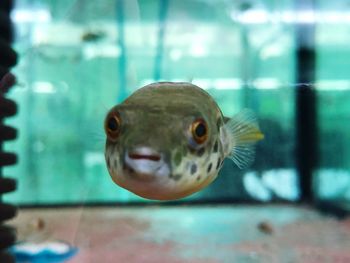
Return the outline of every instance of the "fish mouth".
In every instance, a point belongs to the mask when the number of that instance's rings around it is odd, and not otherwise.
[[[168,164],[164,160],[163,156],[159,153],[153,149],[148,147],[138,147],[126,152],[125,155],[125,164],[128,169],[128,174],[136,179],[149,180],[153,179],[158,176],[165,176],[170,174],[170,170]]]
[[[157,154],[153,154],[149,155],[136,153],[132,152],[128,153],[129,158],[133,160],[147,160],[154,161],[156,162],[161,160],[161,156]]]

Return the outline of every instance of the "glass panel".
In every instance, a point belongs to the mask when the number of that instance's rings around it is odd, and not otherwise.
[[[20,153],[20,162],[18,166],[7,170],[8,174],[18,175],[20,179],[19,191],[7,198],[19,203],[127,202],[144,200],[119,187],[115,186],[107,172],[103,154],[104,148],[103,119],[108,109],[121,101],[141,86],[158,80],[179,81],[190,81],[208,91],[218,103],[226,116],[232,116],[244,108],[251,108],[256,112],[266,139],[257,146],[256,162],[249,170],[239,170],[230,160],[226,160],[218,178],[211,186],[186,200],[257,200],[268,201],[276,199],[296,200],[298,195],[294,153],[294,38],[293,24],[285,22],[282,15],[293,8],[293,1],[285,1],[276,5],[275,1],[257,2],[251,5],[225,1],[158,1],[154,0],[130,1],[105,0],[97,1],[30,1],[18,0],[13,17],[18,32],[15,47],[21,56],[19,64],[15,71],[19,80],[18,87],[11,93],[21,106],[19,115],[13,122],[21,131],[19,141],[6,145]]]
[[[350,21],[349,18],[349,5],[341,1],[332,2],[326,1],[318,1],[319,9],[319,14],[322,15],[322,20],[317,25],[317,54],[318,58],[317,62],[317,85],[319,112],[318,116],[320,131],[319,130],[320,152],[320,166],[318,170],[315,184],[317,197],[322,200],[345,201],[349,202],[350,198],[350,175],[349,171],[350,165],[350,149],[349,151],[350,139],[348,129],[350,124],[349,120],[350,110],[348,101],[350,97],[350,85],[348,69],[350,65],[349,58],[350,54],[349,37],[347,33]]]

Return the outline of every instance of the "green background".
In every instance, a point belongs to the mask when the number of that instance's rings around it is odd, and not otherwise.
[[[283,200],[295,201],[299,199],[298,181],[295,165],[295,91],[298,85],[295,80],[296,22],[285,22],[281,15],[288,13],[298,17],[293,1],[252,1],[252,6],[233,1],[174,0],[170,1],[154,0],[125,1],[107,0],[94,1],[82,0],[39,0],[33,1],[17,0],[16,8],[12,14],[17,34],[14,46],[20,56],[19,64],[14,70],[18,78],[18,85],[9,95],[18,101],[20,108],[18,116],[8,121],[20,130],[19,140],[6,144],[6,148],[19,154],[19,165],[5,169],[5,174],[20,179],[18,192],[5,196],[9,200],[22,204],[100,203],[146,201],[113,184],[105,166],[103,153],[104,147],[103,120],[108,109],[142,86],[156,80],[179,81],[190,81],[205,89],[215,98],[225,115],[230,116],[247,107],[253,109],[257,114],[266,139],[258,145],[256,161],[250,169],[241,171],[227,159],[218,178],[210,187],[184,200],[258,200],[262,201]],[[350,199],[349,150],[350,141],[348,133],[350,122],[348,101],[350,86],[348,78],[350,50],[349,20],[338,19],[350,9],[343,1],[317,1],[315,13],[323,15],[315,22],[315,47],[317,56],[315,87],[317,91],[320,163],[314,174],[314,189],[317,197],[323,199]],[[267,21],[249,21],[243,19],[251,9],[268,15]]]

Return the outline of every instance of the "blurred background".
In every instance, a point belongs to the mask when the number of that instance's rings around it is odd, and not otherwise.
[[[18,114],[4,123],[19,129],[18,140],[5,143],[4,150],[18,153],[18,165],[3,168],[3,173],[19,181],[17,191],[4,195],[3,201],[21,206],[19,216],[12,223],[17,230],[19,241],[39,243],[50,240],[63,240],[79,249],[78,257],[69,262],[147,262],[151,263],[271,262],[350,262],[350,220],[346,218],[350,210],[350,108],[347,103],[350,96],[349,62],[350,52],[350,0],[304,0],[98,0],[17,0],[11,13],[15,34],[13,46],[19,57],[13,72],[17,78],[17,85],[9,91],[8,97],[19,104]],[[104,159],[104,143],[103,120],[109,108],[121,102],[137,89],[147,84],[162,80],[191,82],[203,88],[215,98],[225,115],[230,117],[246,107],[256,111],[265,139],[257,145],[256,161],[249,169],[239,170],[230,160],[226,160],[218,178],[209,187],[187,198],[172,202],[155,202],[143,199],[115,185],[108,174]]]
[[[6,197],[17,204],[70,204],[74,203],[143,202],[144,200],[112,184],[105,165],[103,152],[104,138],[102,127],[104,116],[110,107],[120,102],[141,86],[156,81],[190,81],[208,91],[216,100],[226,116],[232,116],[243,108],[251,108],[256,112],[266,139],[258,145],[255,164],[248,170],[240,171],[230,160],[226,161],[218,179],[209,188],[185,200],[238,201],[271,201],[278,200],[297,201],[305,198],[345,201],[350,199],[349,148],[350,140],[348,131],[350,109],[347,104],[350,87],[348,76],[350,1],[273,1],[217,1],[197,0],[185,1],[163,0],[103,0],[99,1],[71,0],[17,0],[11,15],[16,34],[14,47],[20,56],[18,66],[14,69],[19,85],[9,94],[20,103],[20,114],[8,122],[20,129],[19,140],[6,144],[7,148],[18,152],[20,160],[17,166],[8,168],[8,174],[19,175],[19,191]]]

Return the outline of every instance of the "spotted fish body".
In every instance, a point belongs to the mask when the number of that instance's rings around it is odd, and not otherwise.
[[[105,156],[108,169],[113,181],[120,186],[142,197],[157,200],[170,200],[182,198],[196,192],[210,184],[217,176],[224,159],[229,156],[241,169],[252,161],[254,155],[253,148],[254,143],[263,138],[255,119],[250,111],[245,111],[225,123],[225,119],[217,104],[208,93],[193,84],[184,83],[161,82],[148,85],[138,90],[123,102],[110,110],[105,120],[106,139]]]

